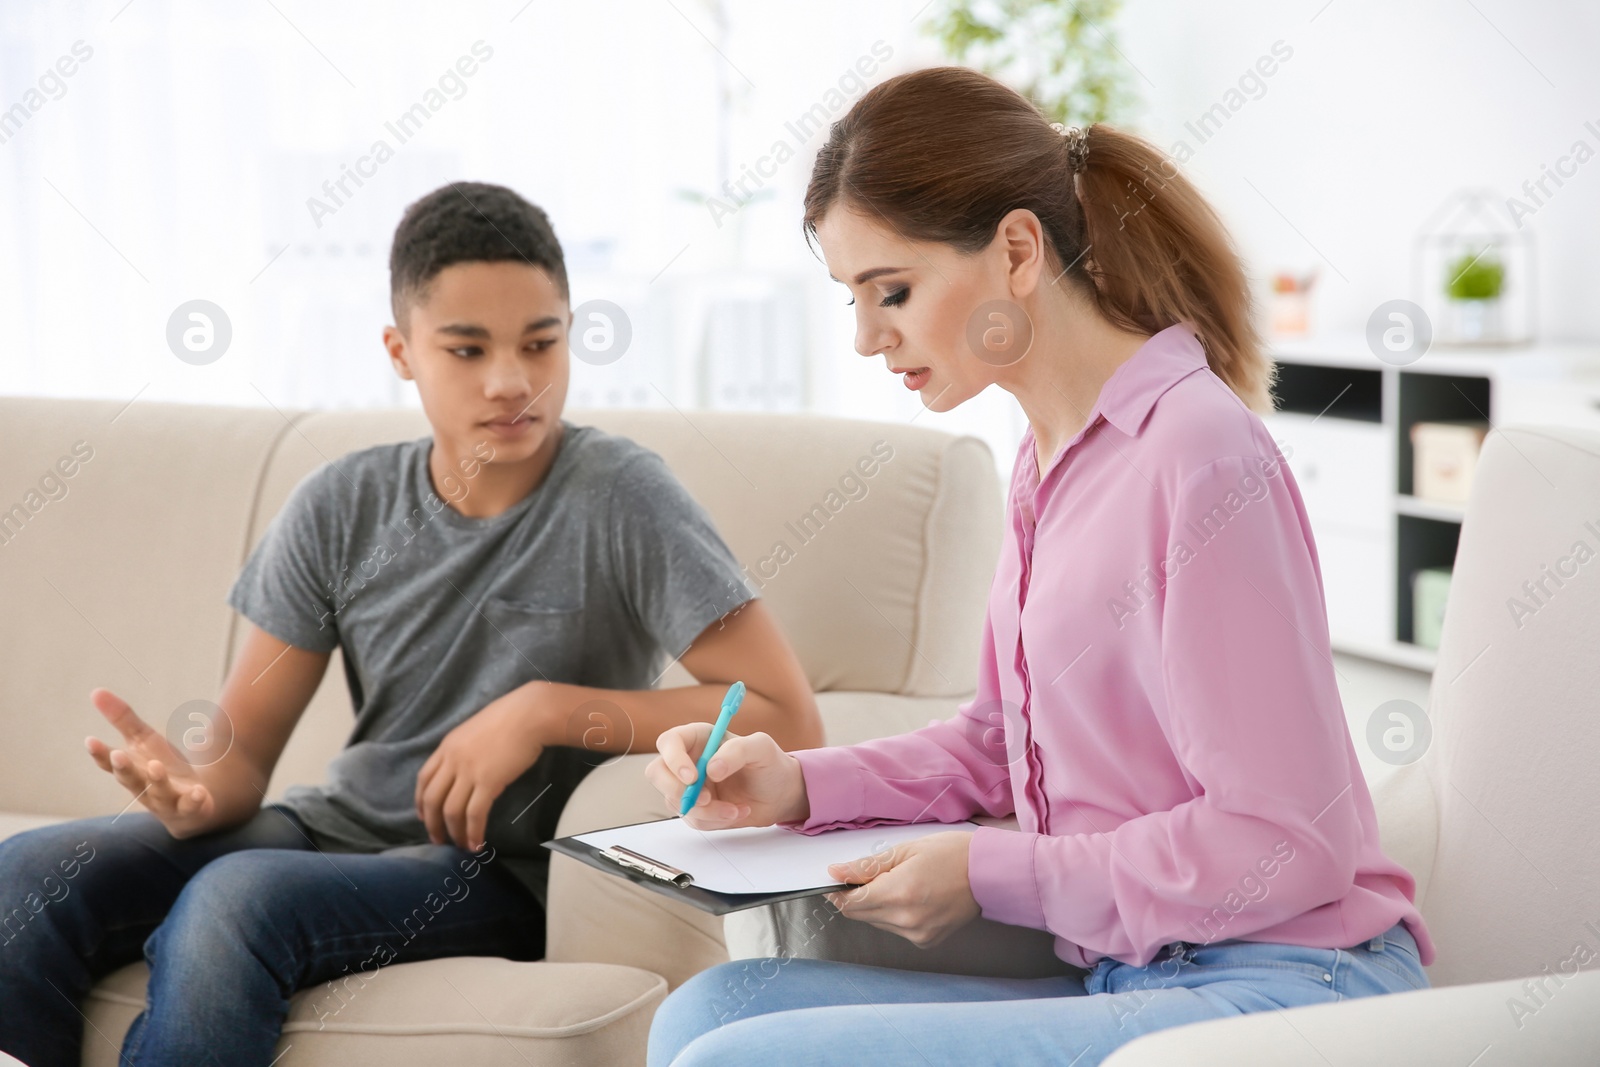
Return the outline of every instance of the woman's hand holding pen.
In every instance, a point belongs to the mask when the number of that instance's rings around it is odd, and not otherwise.
[[[728,731],[706,767],[706,778],[694,807],[683,817],[694,829],[707,830],[775,824],[806,819],[810,811],[799,760],[783,750],[771,736],[761,731],[743,737]],[[697,776],[697,762],[710,737],[713,723],[696,721],[661,732],[657,740],[658,757],[646,767],[646,776],[669,804],[671,813],[678,814],[683,796]]]
[[[886,852],[830,867],[828,874],[855,887],[827,895],[842,914],[899,935],[921,947],[932,947],[981,914],[967,878],[970,831],[947,831],[907,841]],[[695,829],[710,830],[804,821],[811,813],[800,762],[762,731],[741,737],[727,732],[707,766],[706,778],[695,806],[683,818]],[[696,722],[665,730],[657,739],[658,756],[644,771],[676,814],[687,789],[697,778],[697,762],[711,735],[712,723]]]

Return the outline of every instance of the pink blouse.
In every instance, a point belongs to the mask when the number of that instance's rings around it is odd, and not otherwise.
[[[967,877],[984,917],[1051,932],[1059,958],[1085,968],[1104,955],[1143,966],[1167,943],[1245,939],[1330,948],[1355,946],[1404,919],[1427,965],[1435,951],[1414,903],[1415,879],[1381,851],[1373,806],[1355,754],[1336,686],[1318,556],[1297,485],[1263,422],[1210,370],[1192,323],[1179,323],[1154,335],[1107,380],[1085,426],[1039,474],[1031,429],[1019,447],[1007,509],[1008,527],[987,607],[976,695],[952,718],[900,736],[797,752],[811,804],[808,820],[781,824],[802,832],[1016,814],[1019,831],[984,825],[972,833]]]

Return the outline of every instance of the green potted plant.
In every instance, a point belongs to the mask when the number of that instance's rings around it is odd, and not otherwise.
[[[1464,251],[1450,262],[1446,275],[1445,294],[1448,298],[1454,334],[1463,342],[1476,342],[1494,339],[1500,334],[1500,308],[1506,268],[1490,244],[1478,252]]]

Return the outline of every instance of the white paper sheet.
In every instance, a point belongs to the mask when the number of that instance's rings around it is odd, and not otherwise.
[[[932,822],[833,830],[809,836],[783,827],[746,827],[712,831],[696,830],[679,817],[576,835],[576,839],[601,849],[618,844],[691,874],[697,887],[724,893],[781,893],[838,884],[826,871],[829,864],[868,857],[901,842],[940,832],[977,829],[974,822],[946,824]]]

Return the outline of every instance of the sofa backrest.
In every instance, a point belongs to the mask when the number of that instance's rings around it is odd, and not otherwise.
[[[188,700],[215,699],[242,630],[224,598],[240,566],[296,483],[318,465],[359,448],[426,435],[429,427],[417,410],[314,412],[155,403],[0,397],[0,735],[10,756],[0,783],[0,810],[77,816],[122,809],[127,795],[81,750],[84,735],[113,736],[86,696],[97,685],[117,691],[159,729]],[[569,411],[567,419],[623,434],[658,452],[708,512],[780,619],[816,690],[959,698],[973,690],[983,605],[1000,543],[1001,501],[993,458],[983,442],[922,427],[815,416],[681,411]],[[274,775],[269,797],[291,782],[315,782],[350,730],[352,712],[337,656]]]
[[[1600,958],[1600,780],[1600,433],[1552,426],[1510,426],[1490,433],[1477,466],[1452,576],[1437,663],[1430,692],[1431,745],[1419,762],[1401,770],[1427,779],[1439,817],[1437,842],[1421,906],[1439,952],[1429,976],[1437,986],[1560,972]],[[1559,997],[1558,982],[1548,982],[1547,992]]]

